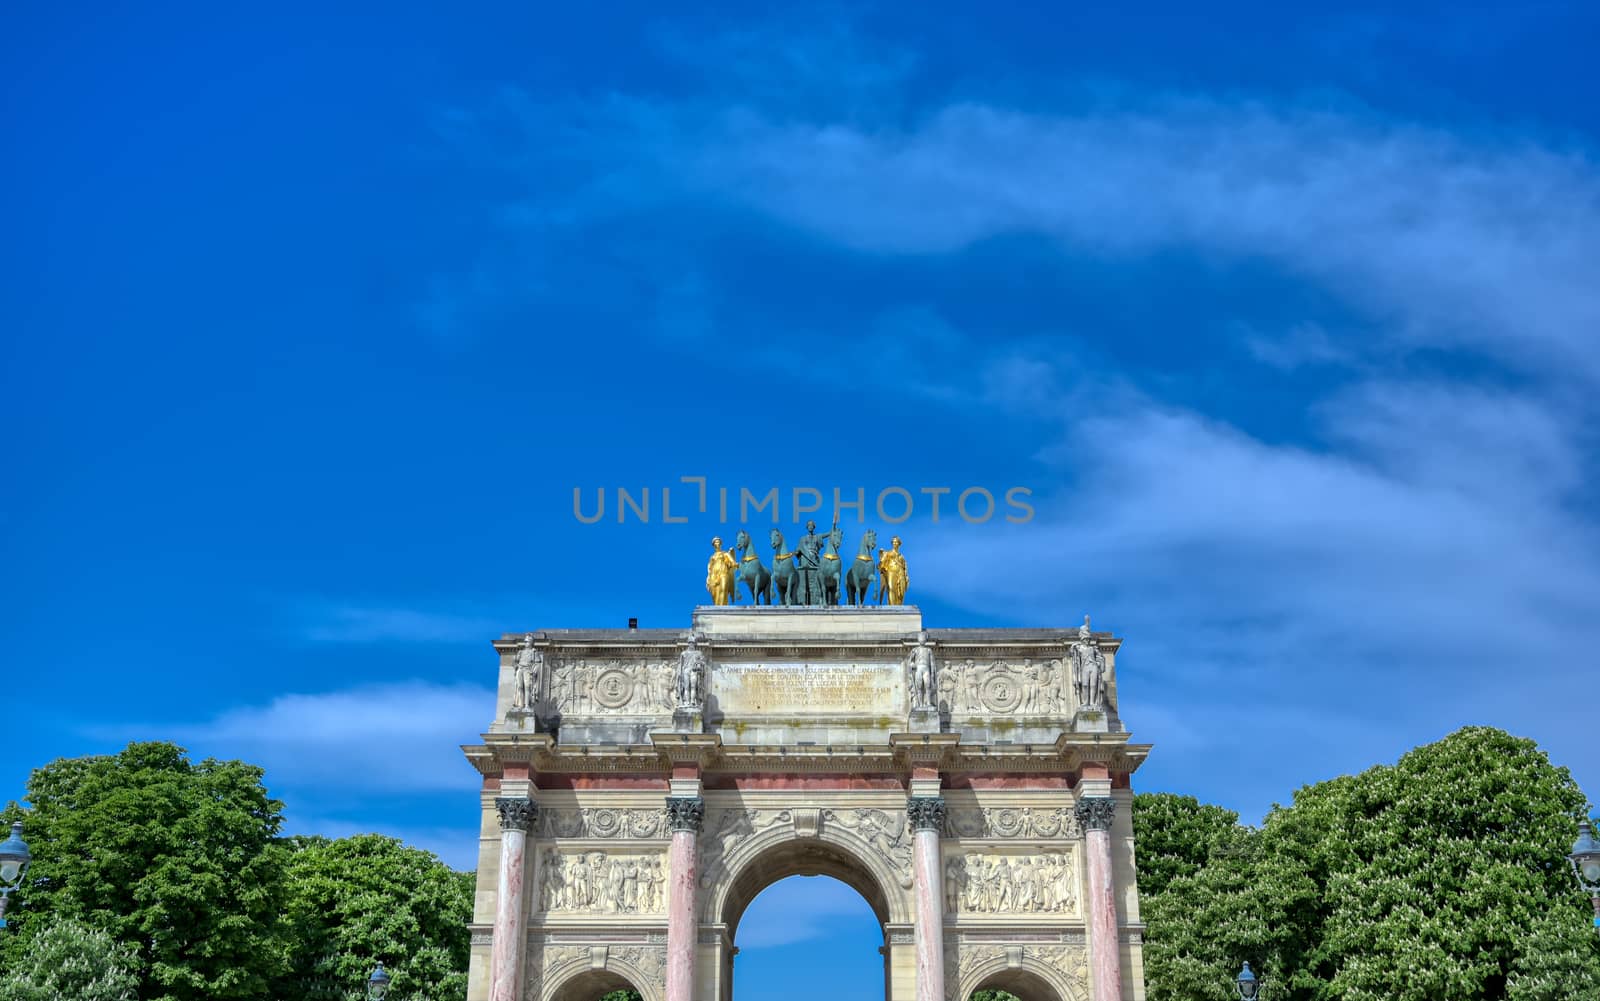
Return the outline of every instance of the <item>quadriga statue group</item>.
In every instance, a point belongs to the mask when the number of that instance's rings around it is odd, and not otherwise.
[[[772,528],[769,539],[774,557],[769,571],[747,530],[738,531],[732,551],[724,550],[721,537],[712,538],[713,552],[708,563],[706,586],[715,605],[728,605],[739,601],[739,583],[743,583],[753,604],[793,606],[867,605],[876,579],[875,602],[880,605],[903,605],[909,581],[899,536],[892,537],[890,549],[878,549],[875,530],[866,530],[855,558],[846,566],[841,554],[844,550],[844,534],[836,522],[827,534],[818,534],[815,522],[809,522],[793,550],[788,550],[783,533]]]

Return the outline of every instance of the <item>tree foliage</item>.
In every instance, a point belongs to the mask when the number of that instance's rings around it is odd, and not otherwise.
[[[1563,859],[1586,804],[1567,770],[1553,766],[1532,742],[1476,726],[1411,751],[1394,764],[1302,788],[1290,806],[1274,809],[1260,829],[1221,830],[1203,808],[1171,798],[1141,797],[1135,802],[1139,838],[1150,838],[1153,892],[1145,888],[1146,845],[1140,842],[1140,876],[1146,935],[1147,977],[1151,1001],[1226,1001],[1232,975],[1246,959],[1273,982],[1272,1001],[1496,1001],[1563,997],[1600,999],[1600,951],[1588,926],[1588,904],[1576,890]]]
[[[288,869],[289,919],[293,940],[291,972],[279,982],[274,997],[306,1001],[344,1001],[352,984],[361,984],[380,960],[392,977],[392,994],[410,1001],[448,1001],[465,998],[474,884],[472,874],[452,871],[433,854],[376,834],[333,840],[321,838],[298,839]]]
[[[115,940],[133,946],[132,963],[144,1001],[254,1001],[266,995],[270,981],[287,966],[281,914],[285,900],[283,872],[286,851],[277,841],[282,805],[266,795],[261,769],[235,761],[190,762],[182,749],[169,743],[134,743],[116,755],[57,760],[33,772],[27,789],[32,810],[7,809],[7,819],[22,819],[35,859],[27,889],[17,895],[11,914],[19,930],[3,946],[11,960],[55,918],[74,918],[107,931]]]
[[[45,926],[27,940],[18,961],[0,981],[0,997],[10,1001],[135,1001],[138,979],[132,970],[134,959],[132,948],[117,942],[106,932],[70,919],[58,919]]]

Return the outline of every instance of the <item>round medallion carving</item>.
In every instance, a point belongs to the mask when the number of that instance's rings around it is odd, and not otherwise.
[[[634,681],[627,673],[619,669],[604,671],[595,681],[593,690],[595,703],[609,709],[616,709],[628,704],[634,693]]]
[[[1010,712],[1017,708],[1021,700],[1022,694],[1021,686],[1009,675],[998,675],[988,679],[984,684],[982,690],[982,699],[990,710],[996,712]]]
[[[600,837],[612,837],[617,833],[621,825],[620,818],[616,810],[603,808],[594,810],[590,816],[590,826],[594,835]]]

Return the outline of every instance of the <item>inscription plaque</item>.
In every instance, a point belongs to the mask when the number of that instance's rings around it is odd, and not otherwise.
[[[831,663],[781,662],[752,664],[718,663],[713,671],[712,692],[722,713],[733,715],[814,714],[858,715],[894,715],[906,712],[904,669],[900,663]]]

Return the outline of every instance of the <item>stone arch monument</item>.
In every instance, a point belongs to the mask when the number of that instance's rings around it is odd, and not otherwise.
[[[553,629],[507,635],[495,644],[500,663],[496,716],[481,743],[463,748],[484,779],[469,1001],[590,1001],[607,991],[631,987],[647,1001],[733,1001],[739,922],[757,893],[789,875],[831,875],[860,892],[881,924],[887,1001],[964,1001],[974,989],[1003,988],[1029,1001],[1143,1001],[1145,994],[1128,782],[1150,747],[1131,743],[1118,711],[1115,662],[1119,639],[1088,627],[925,629],[916,606],[862,608],[700,606],[686,629]]]

